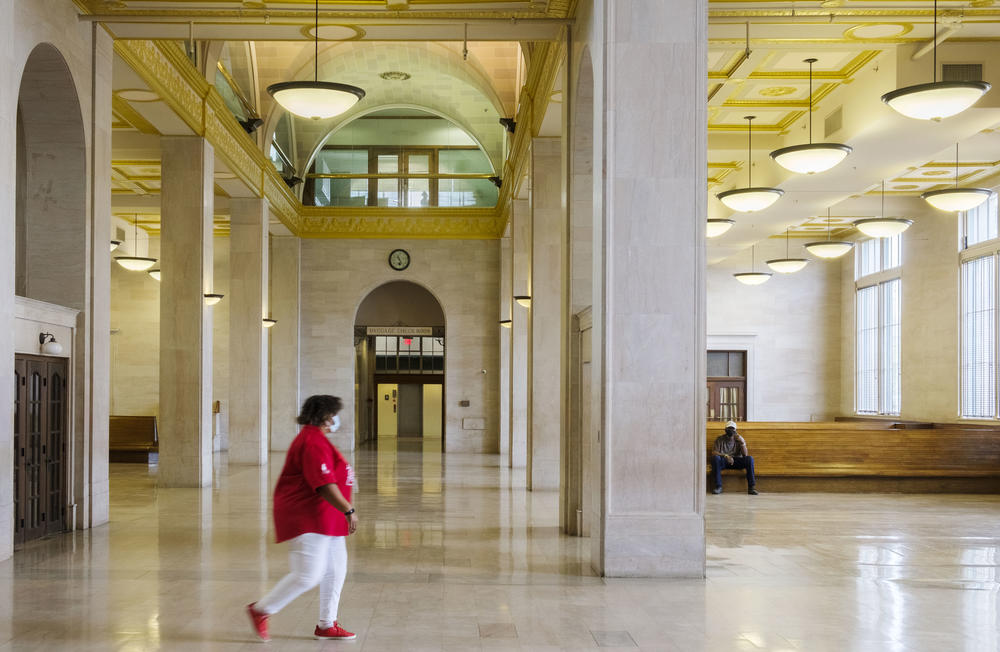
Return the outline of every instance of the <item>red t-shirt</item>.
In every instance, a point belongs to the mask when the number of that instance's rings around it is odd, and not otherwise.
[[[318,493],[317,489],[327,484],[335,484],[346,499],[351,501],[351,490],[355,483],[353,470],[341,453],[331,444],[319,427],[306,425],[301,430],[292,443],[288,451],[285,463],[274,492],[274,517],[277,542],[281,542],[305,533],[316,533],[335,536],[345,536],[349,534],[347,517]]]

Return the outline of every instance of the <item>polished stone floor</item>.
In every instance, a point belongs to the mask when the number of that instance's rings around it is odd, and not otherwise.
[[[274,456],[269,470],[218,464],[212,489],[157,489],[155,467],[112,464],[111,523],[101,527],[29,543],[0,565],[0,651],[29,650],[579,650],[599,648],[677,651],[983,651],[1000,649],[1000,496],[793,494],[728,494],[707,497],[707,578],[703,580],[603,580],[589,572],[589,541],[559,535],[555,493],[526,493],[521,475],[499,468],[497,455],[442,454],[433,441],[421,446],[386,441],[375,451],[357,451],[359,532],[349,540],[350,569],[341,604],[340,623],[359,634],[354,642],[319,642],[311,638],[317,607],[317,591],[305,594],[272,619],[272,643],[255,643],[242,610],[286,572],[286,546],[272,543],[269,494],[283,458]]]

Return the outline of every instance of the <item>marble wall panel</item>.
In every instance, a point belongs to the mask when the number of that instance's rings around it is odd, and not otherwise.
[[[404,280],[419,284],[432,293],[441,304],[446,320],[445,446],[448,451],[498,452],[499,414],[499,357],[497,339],[499,276],[499,242],[474,240],[336,240],[306,239],[301,243],[301,333],[300,384],[302,397],[329,392],[344,398],[343,424],[334,442],[346,451],[354,448],[355,383],[353,332],[354,321],[361,302],[373,290],[386,282]],[[400,273],[388,267],[387,254],[396,248],[409,250],[412,264]],[[463,418],[485,418],[486,430],[464,430]],[[469,407],[459,407],[460,400],[469,400]]]
[[[271,316],[279,322],[269,330],[271,412],[269,420],[271,450],[278,451],[286,450],[299,429],[295,422],[302,398],[299,391],[300,267],[300,239],[292,236],[271,236],[271,252],[269,257],[270,271],[269,275]]]
[[[839,262],[827,262],[814,259],[800,272],[788,275],[776,274],[764,285],[746,287],[731,275],[749,270],[749,252],[742,252],[731,258],[710,266],[707,273],[707,319],[708,349],[748,350],[748,421],[817,421],[831,419],[840,413],[840,392],[841,266]],[[785,255],[784,241],[771,240],[757,247],[758,272],[761,260]],[[802,242],[792,242],[791,256],[795,256]]]

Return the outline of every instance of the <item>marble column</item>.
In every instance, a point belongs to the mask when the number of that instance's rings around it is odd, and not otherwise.
[[[270,297],[271,317],[277,320],[277,324],[269,329],[270,345],[270,449],[277,451],[287,450],[299,429],[295,422],[300,404],[299,324],[301,240],[294,236],[272,236],[270,244]]]
[[[162,174],[161,207],[160,362],[159,485],[169,487],[189,487],[210,486],[212,477],[212,324],[202,296],[212,288],[213,258],[213,147],[201,137],[170,136],[161,138]]]
[[[527,464],[527,452],[530,424],[530,360],[529,356],[530,334],[530,310],[512,301],[511,308],[512,329],[511,336],[511,421],[510,466],[514,468],[525,468]],[[511,224],[512,276],[512,295],[530,295],[530,205],[528,199],[516,199],[512,201]]]
[[[509,463],[511,423],[511,329],[498,325],[499,350],[500,354],[500,408],[499,447],[502,463]],[[510,224],[501,240],[500,257],[501,262],[499,308],[500,320],[509,320],[512,309],[511,289],[512,279],[511,241],[509,236]]]
[[[705,576],[704,498],[705,494],[704,390],[705,386],[705,262],[703,228],[706,206],[706,0],[629,0],[603,0],[604,80],[595,86],[606,94],[600,102],[604,137],[596,140],[595,161],[603,159],[603,213],[595,231],[595,295],[594,337],[602,387],[598,434],[602,458],[600,521],[591,563],[605,576]]]
[[[261,319],[266,316],[268,285],[268,208],[266,200],[259,198],[230,199],[230,266],[229,309],[230,366],[229,381],[229,458],[231,463],[261,465],[267,464],[269,446],[268,435],[268,329],[264,328]]]
[[[528,489],[558,489],[560,484],[560,451],[563,410],[562,398],[564,362],[563,339],[567,329],[564,319],[562,287],[566,261],[565,242],[566,221],[562,143],[562,138],[535,138],[532,143],[531,174],[531,265],[531,377],[529,446],[527,468]]]

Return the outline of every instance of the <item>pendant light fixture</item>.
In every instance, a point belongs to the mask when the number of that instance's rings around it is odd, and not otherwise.
[[[115,251],[122,243],[122,241],[118,240],[110,240],[110,251]]]
[[[939,210],[954,212],[965,211],[972,209],[984,202],[992,194],[992,190],[981,188],[958,188],[959,176],[958,145],[956,142],[955,151],[955,187],[925,192],[920,197]]]
[[[315,44],[314,61],[314,81],[297,81],[276,83],[267,87],[267,92],[286,110],[295,115],[316,120],[331,118],[345,112],[365,97],[365,90],[354,86],[318,80],[318,10],[319,0],[316,0],[315,7],[314,40]]]
[[[217,304],[224,298],[224,294],[212,293],[205,293],[203,296],[205,306],[212,306]]]
[[[881,193],[881,216],[877,218],[871,218],[858,220],[854,222],[854,226],[864,234],[874,238],[880,238],[891,237],[899,234],[906,230],[912,224],[912,220],[901,218],[893,218],[885,216],[884,200],[885,184],[883,179]]]
[[[152,278],[157,281],[161,281],[161,269],[150,269],[147,273]]]
[[[759,285],[764,283],[769,280],[773,273],[765,272],[755,272],[755,246],[752,246],[752,263],[750,272],[736,273],[732,275],[740,282],[746,285]]]
[[[774,259],[766,261],[767,266],[774,271],[783,274],[788,274],[797,272],[804,268],[808,263],[808,259],[800,258],[793,258],[789,257],[789,229],[786,229],[786,256],[783,258]]]
[[[516,295],[512,297],[518,304],[525,308],[529,308],[531,305],[531,295]]]
[[[711,218],[707,220],[706,237],[708,238],[712,238],[720,236],[727,232],[735,223],[735,221],[731,219],[725,219]]]
[[[785,192],[781,189],[768,187],[752,187],[752,164],[751,127],[752,121],[757,116],[744,116],[748,123],[748,155],[747,159],[748,181],[748,188],[730,190],[716,194],[717,198],[725,205],[734,211],[743,212],[752,212],[762,210],[772,205]]]
[[[811,174],[825,171],[831,169],[842,161],[853,151],[851,147],[837,143],[812,143],[812,118],[813,108],[812,77],[813,65],[818,59],[808,58],[803,61],[809,65],[809,144],[798,145],[781,148],[771,152],[770,156],[780,165],[789,171],[802,174]]]
[[[268,329],[272,327],[277,324],[277,320],[272,318],[268,317],[266,318],[262,318],[262,323],[263,327]]]
[[[967,109],[982,97],[991,87],[990,83],[982,81],[937,81],[937,0],[934,0],[933,47],[933,81],[929,83],[919,84],[898,89],[882,95],[881,100],[899,113],[907,117],[926,120],[940,120],[957,114]]]
[[[499,325],[505,328],[510,329],[512,326],[512,320],[510,319],[499,320]]]
[[[154,258],[131,256],[116,256],[115,261],[122,267],[130,271],[145,271],[152,267],[158,260]],[[138,250],[137,241],[137,215],[134,214],[133,224],[134,226],[134,252]]]
[[[832,241],[831,236],[832,229],[831,225],[830,208],[828,208],[828,225],[827,240],[808,243],[805,246],[808,252],[823,259],[832,259],[840,257],[850,251],[853,247],[853,243],[846,241]]]

